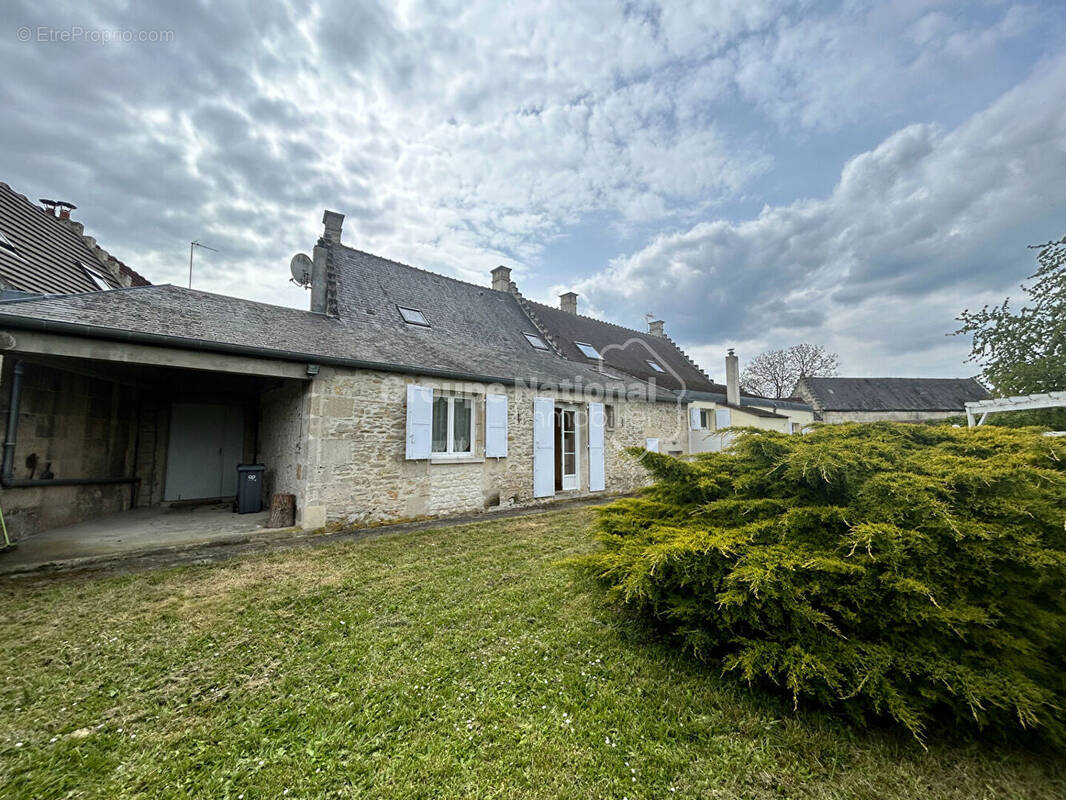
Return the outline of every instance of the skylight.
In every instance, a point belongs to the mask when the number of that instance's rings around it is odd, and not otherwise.
[[[549,350],[548,346],[542,337],[534,334],[525,333],[523,334],[531,346],[540,350]]]
[[[429,327],[429,323],[423,313],[417,309],[407,307],[397,306],[403,320],[409,324],[421,326],[425,327]]]
[[[646,362],[652,369],[663,374],[666,370],[659,364],[656,361],[648,359]]]
[[[584,356],[593,359],[602,359],[601,355],[593,345],[587,343],[574,341],[574,343]]]
[[[104,276],[102,272],[90,266],[83,264],[80,262],[76,262],[100,291],[107,291],[115,288]]]

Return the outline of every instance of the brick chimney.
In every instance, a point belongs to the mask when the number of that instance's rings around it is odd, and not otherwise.
[[[341,235],[342,227],[345,215],[332,211],[326,210],[323,215],[324,231],[323,238],[337,244],[341,244]]]
[[[740,406],[739,365],[739,361],[738,357],[734,355],[734,351],[731,347],[728,351],[725,362],[727,397],[727,402],[732,405],[736,406]]]
[[[493,290],[511,293],[513,284],[510,279],[511,269],[505,266],[501,265],[491,271]]]
[[[663,338],[666,336],[664,329],[664,320],[648,320],[648,333],[651,335]]]
[[[576,315],[578,312],[577,307],[578,295],[573,292],[568,292],[559,296],[560,304],[560,309],[565,312]]]

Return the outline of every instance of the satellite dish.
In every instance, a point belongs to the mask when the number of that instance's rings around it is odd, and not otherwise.
[[[290,267],[293,281],[302,287],[310,286],[313,263],[310,257],[302,253],[298,253],[291,258]]]

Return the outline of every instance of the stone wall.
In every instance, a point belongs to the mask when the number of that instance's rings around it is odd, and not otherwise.
[[[16,480],[48,478],[116,478],[132,476],[137,436],[138,393],[117,383],[24,361],[24,372],[13,474]],[[130,507],[134,491],[133,484],[105,484],[70,486],[44,485],[3,489],[2,505],[10,536],[17,539],[44,529],[69,524]],[[0,395],[0,418],[6,426],[14,358],[4,358]]]
[[[883,421],[906,422],[914,423],[935,420],[941,420],[950,417],[964,415],[966,410],[956,411],[825,411],[820,414],[820,420],[827,423],[835,424],[849,422],[872,422]]]
[[[287,382],[282,386],[266,391],[261,395],[259,412],[258,451],[255,458],[266,466],[264,478],[264,503],[269,503],[272,494],[279,493],[296,494],[298,501],[303,496],[306,472],[308,383]]]
[[[304,509],[300,522],[309,529],[330,523],[366,524],[540,503],[552,500],[533,498],[533,397],[549,396],[587,408],[583,400],[568,394],[521,387],[461,383],[373,371],[322,367],[310,390]],[[428,460],[408,461],[405,457],[406,421],[406,387],[409,382],[475,397],[476,428],[474,457],[460,461]],[[644,469],[621,451],[627,446],[643,446],[647,437],[659,437],[661,452],[687,451],[684,408],[672,403],[614,402],[614,427],[605,431],[605,464],[607,493],[631,491],[647,481]],[[508,396],[508,457],[500,459],[483,458],[483,396],[490,391]],[[587,421],[579,414],[580,489],[556,494],[556,498],[588,495]]]

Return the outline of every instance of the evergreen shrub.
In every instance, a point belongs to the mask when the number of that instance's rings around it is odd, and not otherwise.
[[[935,720],[1007,732],[1033,728],[1061,747],[1066,735],[1066,438],[1044,437],[1035,429],[980,428],[972,429],[879,423],[820,426],[805,436],[742,429],[730,452],[701,454],[688,461],[635,449],[656,480],[640,497],[620,500],[600,511],[595,534],[604,547],[580,561],[624,604],[654,618],[697,656],[751,682],[777,685],[792,696],[845,711],[859,719],[890,716],[922,740]]]

